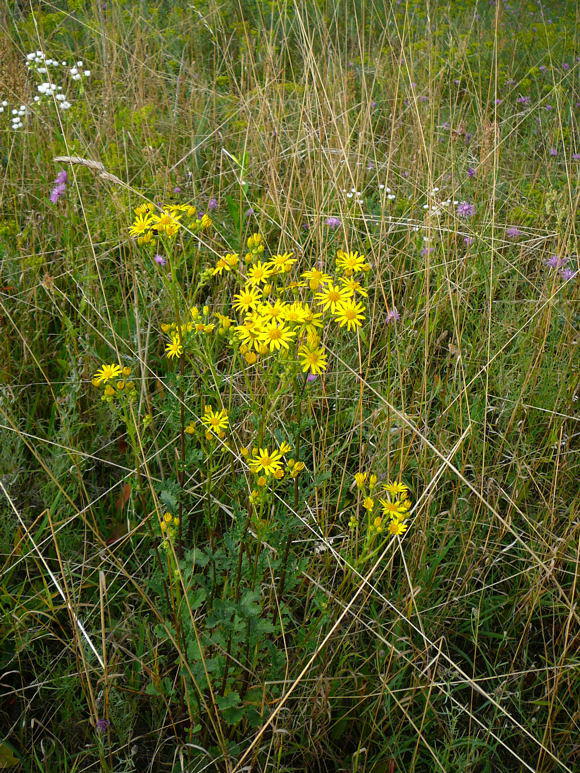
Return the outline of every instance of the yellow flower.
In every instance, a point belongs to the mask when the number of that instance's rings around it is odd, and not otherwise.
[[[323,284],[332,283],[332,277],[316,268],[312,268],[302,273],[301,277],[308,280],[309,288],[314,291],[319,289]]]
[[[276,470],[281,468],[281,455],[279,451],[275,450],[271,452],[266,448],[256,449],[253,455],[249,460],[249,466],[251,471],[255,473],[262,473],[268,476],[274,474]]]
[[[358,472],[354,474],[354,478],[357,488],[362,489],[365,484],[368,476],[368,472]]]
[[[227,410],[223,409],[215,412],[211,406],[205,406],[204,410],[204,414],[201,418],[201,422],[205,425],[207,429],[216,434],[227,429],[229,421]]]
[[[239,294],[234,295],[234,301],[233,308],[241,312],[246,312],[256,307],[257,306],[261,296],[261,292],[257,287],[247,286],[241,289]]]
[[[369,489],[372,490],[374,489],[378,481],[378,478],[376,474],[371,474],[369,480]]]
[[[380,502],[382,507],[383,513],[388,516],[394,518],[398,518],[402,515],[407,512],[409,508],[400,500],[391,501],[380,498]]]
[[[183,354],[183,347],[180,338],[176,337],[173,337],[170,343],[167,344],[165,348],[165,354],[168,358],[172,358],[179,357]]]
[[[135,215],[139,216],[144,215],[154,210],[154,204],[147,202],[136,207],[134,210]]]
[[[203,230],[208,230],[213,224],[213,222],[211,218],[206,214],[204,214],[199,222],[200,226]]]
[[[277,323],[275,320],[264,326],[260,338],[262,342],[268,345],[270,351],[276,351],[282,348],[289,349],[289,344],[295,336],[295,332],[286,327],[284,322]]]
[[[248,364],[252,365],[253,364],[257,361],[258,357],[256,353],[254,352],[248,352],[244,354],[244,358]]]
[[[115,391],[113,387],[109,384],[108,383],[105,387],[104,391],[104,395],[108,397],[112,397],[115,393]]]
[[[122,370],[120,366],[116,364],[107,365],[103,364],[99,370],[94,375],[92,383],[96,386],[100,385],[101,383],[105,383],[112,379],[114,379],[121,375]]]
[[[274,472],[274,477],[277,479],[281,479],[283,478],[285,474],[283,469],[281,468]]]
[[[222,273],[222,271],[231,271],[235,266],[238,262],[239,258],[239,254],[227,253],[227,254],[219,258],[211,272],[214,276]]]
[[[280,319],[284,317],[286,305],[282,300],[277,300],[272,303],[262,304],[258,308],[259,313],[264,317],[271,320],[276,319]]]
[[[407,524],[395,519],[390,522],[388,526],[388,532],[393,535],[401,535],[408,529],[408,524]]]
[[[303,330],[308,333],[316,333],[317,328],[323,327],[322,314],[313,312],[308,305],[304,304],[303,308],[304,312],[304,316],[301,325],[303,326]]]
[[[298,261],[292,257],[293,253],[289,253],[277,254],[272,256],[268,264],[274,273],[282,273],[290,271],[293,264]]]
[[[377,533],[381,533],[383,530],[383,519],[380,517],[376,517],[373,522],[372,526],[373,526]]]
[[[243,344],[249,348],[254,348],[257,350],[261,345],[261,339],[263,331],[263,322],[261,318],[254,315],[251,315],[246,317],[243,324],[235,327],[237,337],[241,340]]]
[[[137,242],[140,246],[141,245],[149,243],[153,240],[153,233],[150,231],[142,235],[137,237]]]
[[[301,461],[296,461],[298,462],[295,462],[291,469],[290,473],[292,478],[296,478],[299,474],[299,473],[305,469],[305,463]]]
[[[350,290],[353,294],[357,293],[364,297],[368,297],[368,292],[361,285],[358,281],[351,277],[341,277],[339,280],[342,286]]]
[[[399,494],[406,495],[408,491],[408,486],[402,483],[398,482],[389,483],[385,484],[384,488],[388,493],[396,495]]]
[[[361,326],[362,322],[365,318],[364,313],[364,305],[351,300],[348,300],[341,303],[337,304],[333,313],[337,322],[342,327],[346,326],[349,331]]]
[[[192,435],[196,433],[196,429],[195,424],[194,422],[190,422],[184,429],[185,433]]]
[[[374,507],[374,500],[370,497],[366,497],[363,501],[363,508],[369,511],[372,511]]]
[[[347,301],[352,296],[352,292],[347,288],[330,283],[314,296],[320,306],[325,310],[329,309],[331,313],[335,313],[338,305]]]
[[[150,230],[155,222],[153,217],[149,214],[139,214],[129,229],[130,235],[136,237],[142,236]]]
[[[182,215],[178,214],[174,214],[164,211],[163,211],[158,215],[154,214],[151,216],[153,227],[159,232],[165,232],[167,236],[172,236],[176,233],[180,226],[179,220]]]
[[[309,348],[303,347],[298,352],[298,356],[301,360],[300,364],[304,373],[309,371],[315,375],[318,375],[327,369],[327,360],[326,355],[322,349],[318,348]]]
[[[253,233],[247,240],[247,245],[248,249],[253,250],[261,246],[263,247],[263,243],[264,241],[262,236],[258,233]]]
[[[285,307],[283,316],[286,321],[300,324],[304,323],[309,310],[305,309],[303,304],[299,302],[295,302]]]
[[[288,453],[292,450],[292,447],[285,441],[284,441],[280,444],[279,449],[280,455],[284,455]]]
[[[364,270],[366,264],[364,255],[361,255],[357,252],[346,252],[342,250],[338,250],[337,253],[336,264],[338,270],[346,274],[347,276]]]
[[[266,486],[267,482],[267,478],[264,476],[259,476],[256,481],[257,485],[261,487],[262,487]]]
[[[272,268],[266,263],[259,261],[250,266],[247,276],[247,284],[252,285],[259,284],[266,281],[267,278],[271,276],[272,272]]]

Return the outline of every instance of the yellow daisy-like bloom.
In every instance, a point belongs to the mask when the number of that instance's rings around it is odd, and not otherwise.
[[[348,276],[358,272],[363,271],[366,264],[364,255],[361,255],[357,252],[346,252],[342,250],[338,250],[336,260],[337,269]]]
[[[153,233],[152,231],[148,231],[148,232],[142,235],[137,237],[137,243],[140,245],[146,244],[152,242],[153,238]]]
[[[408,491],[408,486],[402,483],[398,482],[391,483],[386,483],[384,486],[385,491],[391,494],[397,495],[399,494],[406,495]]]
[[[309,288],[314,291],[319,289],[323,284],[332,283],[332,277],[316,268],[312,268],[302,273],[301,277],[308,280]]]
[[[290,474],[292,478],[296,478],[300,473],[300,472],[304,470],[306,466],[304,462],[300,461],[296,461],[298,462],[295,462],[291,469],[291,470]]]
[[[266,281],[272,275],[272,269],[269,264],[259,261],[252,265],[248,271],[247,278],[247,284],[252,285],[259,284]]]
[[[136,207],[134,210],[135,215],[139,216],[144,215],[153,211],[155,207],[152,203],[146,202]]]
[[[299,302],[295,302],[286,306],[284,310],[284,319],[289,322],[303,324],[308,314],[308,311],[305,309],[303,304]]]
[[[395,519],[390,522],[388,526],[388,532],[393,535],[401,535],[408,529],[408,524],[401,521]]]
[[[283,319],[286,306],[285,302],[276,299],[273,303],[261,304],[258,309],[259,313],[265,318],[269,320]]]
[[[328,310],[332,313],[336,312],[337,306],[349,300],[353,293],[347,288],[330,283],[314,296],[319,305],[323,307],[323,310]]]
[[[183,347],[180,338],[176,337],[173,337],[170,343],[167,344],[165,348],[165,355],[170,359],[174,358],[179,357],[183,354]]]
[[[245,323],[242,325],[236,326],[235,330],[238,338],[248,349],[253,348],[257,350],[261,344],[261,338],[263,330],[262,326],[253,322],[251,323]]]
[[[141,237],[147,233],[153,226],[155,222],[154,217],[155,216],[145,213],[137,216],[135,220],[129,229],[130,235],[134,237]]]
[[[305,332],[316,334],[317,328],[322,328],[323,326],[322,314],[314,312],[307,304],[303,304],[304,317],[301,323]]]
[[[352,291],[353,295],[357,293],[364,297],[368,297],[368,292],[361,285],[357,280],[352,277],[345,277],[347,276],[339,278],[341,285]]]
[[[239,294],[234,295],[234,301],[233,308],[241,312],[246,312],[257,307],[258,304],[261,297],[261,292],[257,287],[247,286],[241,289]]]
[[[368,476],[368,472],[358,472],[354,474],[354,478],[357,488],[362,488],[365,484],[367,480]]]
[[[281,455],[279,451],[275,450],[271,452],[266,448],[256,449],[253,455],[248,462],[251,472],[264,474],[267,476],[272,475],[282,466],[281,459]]]
[[[212,227],[213,223],[212,219],[206,214],[204,214],[199,221],[199,225],[202,230],[207,230]]]
[[[110,365],[103,364],[99,370],[95,374],[92,380],[93,385],[98,386],[118,377],[122,372],[121,366],[114,364],[108,364]]]
[[[400,500],[386,500],[381,498],[380,501],[382,508],[384,514],[392,518],[397,518],[404,517],[409,508]]]
[[[216,434],[225,431],[228,427],[229,420],[227,411],[223,409],[216,411],[210,406],[205,406],[204,410],[204,414],[201,418],[201,421],[207,429]]]
[[[279,449],[280,454],[284,455],[292,451],[292,447],[285,441],[283,441],[280,445],[278,451]]]
[[[381,533],[384,529],[383,524],[383,519],[380,517],[376,517],[374,520],[372,525],[374,529],[377,533]]]
[[[363,501],[363,508],[369,511],[372,511],[374,507],[375,502],[374,501],[371,497],[366,497]]]
[[[291,330],[282,322],[273,321],[264,326],[261,335],[260,340],[269,346],[270,351],[276,351],[282,348],[289,349],[289,345],[297,333]]]
[[[274,473],[274,477],[277,479],[281,479],[283,478],[285,474],[283,469],[282,468],[277,470]]]
[[[347,300],[339,304],[337,304],[333,313],[340,327],[346,326],[349,331],[354,330],[361,325],[365,318],[364,313],[365,309],[362,303],[357,303],[351,300]]]
[[[218,260],[212,270],[212,275],[220,275],[224,270],[228,272],[232,270],[239,261],[239,255],[232,253],[228,253],[220,258]]]
[[[322,349],[318,348],[309,348],[303,347],[298,352],[298,356],[303,372],[309,372],[315,375],[319,374],[326,370],[328,366],[326,355]]]
[[[180,214],[174,214],[164,211],[162,211],[160,215],[153,214],[151,218],[153,222],[153,227],[159,232],[163,232],[170,236],[174,235],[181,225],[179,219],[183,216]]]
[[[274,273],[284,273],[290,271],[292,267],[297,261],[295,258],[292,258],[293,254],[292,252],[288,253],[278,254],[272,256],[268,264]]]

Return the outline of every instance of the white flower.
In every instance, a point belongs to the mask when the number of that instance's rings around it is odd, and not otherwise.
[[[85,70],[83,74],[84,74],[85,77],[90,77],[91,73],[91,71],[89,70]]]
[[[61,101],[65,101],[66,99],[66,95],[63,93],[58,93],[60,94],[56,94],[55,99]]]
[[[74,76],[75,75],[78,73],[78,69],[75,67],[74,67],[70,69],[70,74]]]
[[[81,61],[77,61],[76,66],[80,68],[84,67],[83,66],[83,62]]]
[[[1,104],[3,108],[8,106],[8,102],[5,100],[3,100]]]
[[[60,109],[65,110],[70,108],[72,104],[67,101],[63,101],[59,103],[59,105]]]
[[[36,69],[39,74],[43,74],[48,72],[46,71],[48,71],[46,67],[40,67]]]
[[[78,73],[74,75],[72,75],[72,79],[76,81],[80,80],[81,79],[81,75],[82,74]]]

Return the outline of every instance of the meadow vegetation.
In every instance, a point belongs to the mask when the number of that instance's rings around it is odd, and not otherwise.
[[[575,462],[578,333],[575,329],[578,69],[573,1],[473,0],[20,0],[0,8],[0,768],[28,771],[285,771],[422,772],[571,771],[578,762],[577,468]]]

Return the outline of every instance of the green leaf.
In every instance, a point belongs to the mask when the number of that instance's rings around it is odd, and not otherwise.
[[[15,766],[19,764],[19,760],[14,753],[13,747],[6,742],[2,742],[4,743],[0,743],[0,769],[6,769]]]

